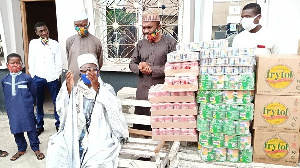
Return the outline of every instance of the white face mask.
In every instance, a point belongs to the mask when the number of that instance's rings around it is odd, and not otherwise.
[[[254,17],[252,18],[245,18],[247,17],[242,18],[241,22],[242,26],[245,30],[250,31],[256,27],[256,26],[260,24],[255,24],[254,21],[255,18],[261,14],[259,14]]]

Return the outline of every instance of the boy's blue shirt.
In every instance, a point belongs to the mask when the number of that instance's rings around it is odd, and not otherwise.
[[[3,90],[6,110],[8,115],[10,125],[11,133],[14,134],[18,133],[31,131],[31,130],[36,128],[36,119],[34,113],[34,104],[36,97],[36,87],[34,82],[32,78],[28,75],[24,73],[18,74],[9,74],[2,78],[1,82]],[[13,79],[12,75],[16,75],[15,80],[15,96],[12,87],[13,83]]]

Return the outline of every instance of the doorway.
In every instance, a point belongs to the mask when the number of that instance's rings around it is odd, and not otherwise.
[[[28,73],[28,51],[30,39],[31,40],[35,38],[38,38],[35,32],[34,28],[34,24],[38,22],[45,22],[49,30],[50,34],[50,38],[56,40],[58,39],[57,29],[56,8],[55,4],[55,0],[21,0],[21,13],[22,19],[23,37],[24,47],[25,63],[26,73]]]
[[[38,38],[38,37],[35,32],[34,27],[35,23],[40,22],[44,22],[47,26],[49,30],[49,34],[51,39],[58,40],[57,24],[56,13],[56,9],[55,0],[22,0],[20,1],[21,5],[21,12],[22,20],[23,36],[24,52],[25,70],[28,75],[28,60],[29,42],[33,39]],[[49,93],[48,89],[45,89],[45,91],[44,110],[46,115],[48,110],[50,114],[53,114],[53,105],[50,93]]]

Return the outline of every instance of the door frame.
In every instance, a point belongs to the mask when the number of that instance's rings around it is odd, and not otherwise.
[[[28,59],[29,47],[29,43],[27,31],[28,31],[27,22],[26,15],[27,17],[26,10],[26,2],[35,2],[56,1],[54,0],[20,0],[21,12],[22,31],[23,37],[23,41],[24,55],[25,67],[25,71],[28,75],[29,74],[28,69]]]

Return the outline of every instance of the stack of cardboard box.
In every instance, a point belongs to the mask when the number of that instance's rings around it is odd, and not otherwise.
[[[185,59],[173,60],[168,59],[168,61],[165,65],[165,81],[163,85],[155,85],[150,88],[148,97],[151,104],[151,116],[152,138],[153,140],[172,141],[188,141],[197,142],[196,120],[197,110],[197,105],[195,99],[195,92],[198,87],[198,83],[197,78],[199,70],[198,61],[192,60],[186,57]],[[198,59],[199,53],[194,53]],[[185,54],[186,56],[189,54]]]
[[[149,93],[149,100],[151,103],[151,116],[152,138],[153,140],[174,141],[197,141],[196,122],[197,109],[197,105],[195,101],[195,93],[192,91],[171,92],[163,90],[163,85],[155,85],[150,88]]]
[[[299,156],[299,140],[300,118],[300,55],[279,55],[281,56],[274,57],[258,56],[257,59],[258,64],[257,71],[257,86],[255,98],[255,103],[254,126],[255,131],[254,138],[254,150],[253,161],[256,162],[277,164],[294,166],[298,164]]]
[[[197,98],[197,102],[200,103],[199,112],[197,119],[197,128],[199,132],[199,150],[202,160],[207,161],[217,161],[222,162],[226,161],[233,162],[240,162],[251,163],[253,150],[251,145],[250,122],[253,118],[254,105],[251,103],[253,98],[254,82],[255,81],[254,74],[255,57],[253,48],[210,48],[209,51],[212,54],[205,54],[206,50],[202,50],[200,53],[200,63],[199,88]],[[218,53],[224,53],[219,56]],[[224,50],[228,52],[221,52]]]

